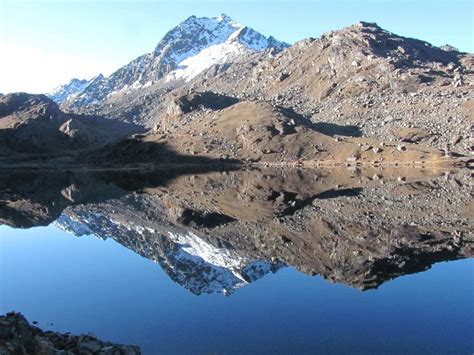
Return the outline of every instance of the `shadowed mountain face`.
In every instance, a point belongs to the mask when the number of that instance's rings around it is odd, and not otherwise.
[[[54,222],[57,226],[78,236],[93,234],[101,238],[111,238],[142,256],[158,263],[172,279],[195,294],[218,293],[229,295],[239,288],[285,266],[291,266],[307,274],[316,275],[363,290],[372,289],[393,278],[428,269],[433,263],[470,257],[474,256],[472,228],[472,206],[469,183],[470,175],[467,171],[448,173],[410,169],[386,169],[364,168],[360,170],[348,169],[278,169],[222,171],[202,170],[139,172],[127,171],[87,172],[60,174],[56,173],[1,175],[0,222],[15,227],[30,227]]]
[[[31,161],[42,159],[64,158],[95,149],[142,130],[131,124],[105,119],[98,116],[78,115],[61,111],[56,103],[43,95],[36,95],[24,93],[12,93],[0,97],[0,160],[12,161],[17,163],[27,159]]]

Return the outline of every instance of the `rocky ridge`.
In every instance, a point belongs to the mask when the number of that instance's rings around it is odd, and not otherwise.
[[[48,95],[52,100],[59,104],[64,101],[70,100],[74,97],[83,92],[90,83],[94,81],[94,78],[90,80],[82,79],[82,80],[75,78],[66,84],[61,85],[53,89]]]
[[[161,123],[167,117],[174,98],[196,92],[211,92],[236,98],[242,101],[263,101],[294,111],[330,133],[334,125],[347,128],[342,134],[397,141],[404,140],[414,143],[468,154],[472,153],[473,56],[447,47],[441,49],[419,40],[402,37],[384,30],[375,24],[361,22],[343,29],[324,34],[320,38],[303,40],[278,53],[247,53],[222,64],[213,65],[188,83],[158,84],[122,95],[90,108],[91,112],[97,112],[124,120],[131,120],[151,128]]]
[[[91,164],[104,164],[113,166],[119,164],[152,164],[156,162],[171,162],[170,154],[162,154],[171,150],[175,156],[180,157],[178,162],[192,161],[199,162],[204,158],[225,163],[243,163],[288,166],[368,165],[445,165],[456,164],[456,160],[448,152],[403,142],[378,141],[373,139],[353,137],[337,137],[336,133],[340,131],[344,132],[347,128],[334,125],[330,133],[293,111],[262,101],[240,101],[231,97],[206,92],[179,97],[169,108],[167,116],[147,134],[134,137],[114,145],[107,146],[100,150],[88,155],[86,161]]]
[[[39,157],[51,159],[66,156],[75,153],[96,149],[101,146],[123,138],[135,132],[140,132],[139,128],[132,125],[113,120],[108,120],[101,117],[72,114],[67,114],[61,111],[56,103],[43,95],[34,95],[23,93],[17,93],[0,96],[0,158],[21,160]]]
[[[313,166],[324,165],[457,164],[459,156],[471,153],[472,56],[449,48],[441,49],[422,41],[399,36],[384,30],[377,25],[364,22],[323,35],[318,39],[303,40],[288,48],[283,45],[270,52],[262,50],[275,43],[236,23],[226,16],[211,19],[191,17],[167,34],[152,55],[161,64],[168,63],[165,71],[140,61],[118,70],[116,79],[97,77],[98,81],[109,80],[113,87],[116,82],[134,89],[104,99],[98,98],[95,105],[79,105],[75,111],[107,117],[116,122],[124,121],[149,128],[149,134],[130,136],[120,142],[107,142],[100,138],[80,121],[62,122],[59,135],[80,137],[82,141],[106,142],[91,153],[77,158],[80,164],[115,166],[127,164],[139,165],[184,163],[189,164],[203,164],[216,163]],[[238,43],[252,50],[240,52],[239,57],[225,58],[223,63],[215,63],[189,80],[168,80],[171,74],[187,68],[191,58],[199,59],[208,49]],[[159,81],[146,86],[149,75],[160,75]],[[73,109],[63,102],[62,109]],[[464,157],[461,164],[470,159]]]

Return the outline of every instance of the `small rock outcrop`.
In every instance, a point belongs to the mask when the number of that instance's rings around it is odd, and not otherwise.
[[[94,354],[109,355],[135,355],[142,354],[138,346],[120,345],[100,340],[91,335],[76,335],[62,334],[50,331],[42,331],[40,328],[30,325],[24,316],[20,313],[10,312],[3,316],[0,316],[0,354],[4,355],[23,354],[59,354],[70,355],[77,354],[90,355]]]
[[[199,108],[214,110],[218,110],[226,108],[240,101],[236,98],[216,93],[209,91],[204,92],[192,92],[181,96],[175,99],[172,104],[168,108],[168,114],[178,115],[191,112]]]

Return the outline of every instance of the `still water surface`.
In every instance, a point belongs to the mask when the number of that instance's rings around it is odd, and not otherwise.
[[[202,188],[198,176],[172,188],[156,191],[116,194],[100,202],[71,204],[55,216],[56,210],[18,188],[16,192],[32,205],[25,209],[17,206],[13,218],[4,196],[4,225],[0,227],[0,312],[19,311],[42,328],[63,332],[92,333],[102,339],[120,343],[139,345],[145,354],[236,354],[355,353],[470,354],[473,350],[474,310],[473,295],[474,291],[472,245],[461,225],[467,220],[463,215],[451,224],[445,216],[444,232],[453,227],[452,234],[439,234],[434,214],[423,223],[423,234],[407,229],[390,252],[381,253],[379,249],[387,249],[398,235],[377,228],[367,246],[362,242],[363,233],[345,227],[337,235],[338,244],[328,257],[323,249],[335,237],[324,229],[320,231],[325,239],[319,245],[319,234],[300,248],[294,236],[286,233],[284,239],[270,239],[278,231],[299,226],[298,235],[305,239],[304,228],[311,215],[342,211],[361,194],[366,194],[351,209],[361,205],[370,225],[376,225],[380,217],[371,223],[369,213],[376,214],[380,207],[366,211],[369,198],[387,199],[386,191],[400,191],[400,180],[389,189],[346,193],[321,194],[325,186],[308,205],[308,197],[292,183],[280,186],[280,194],[271,205],[278,213],[276,217],[267,210],[257,219],[229,206],[231,199],[221,199],[216,194],[210,201],[220,214],[199,215],[180,210],[179,219],[167,214],[178,201],[194,201],[195,212],[204,206],[209,193],[192,195],[187,189],[195,182],[198,190]],[[246,208],[264,207],[276,194],[278,183],[272,180],[272,190],[260,197],[268,178],[245,179],[245,184],[235,182],[238,176],[223,175],[226,183],[221,183],[219,174],[210,180],[215,191],[253,191]],[[212,240],[213,235],[235,238],[230,232],[238,226],[241,250],[234,251],[235,246]],[[159,215],[142,215],[146,205],[158,212],[158,199],[167,206]],[[245,231],[255,234],[251,244],[259,247],[243,247]],[[446,179],[436,180],[436,192],[442,197]],[[61,185],[58,191],[72,201],[70,190]],[[157,240],[158,228],[164,225],[168,228]],[[41,212],[32,213],[33,203],[39,203]],[[417,204],[417,193],[410,196],[410,204]],[[259,233],[265,236],[264,244],[257,243]],[[397,195],[389,200],[396,204],[401,197]],[[317,222],[307,228],[319,231]],[[48,193],[48,200],[55,195],[52,188]],[[311,270],[320,270],[325,278],[320,276]],[[375,248],[370,245],[376,242],[384,244]],[[433,194],[428,188],[424,198]],[[410,181],[402,181],[404,190]],[[387,222],[395,211],[385,216]]]

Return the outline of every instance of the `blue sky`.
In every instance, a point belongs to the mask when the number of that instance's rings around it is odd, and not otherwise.
[[[89,78],[101,72],[106,75],[140,55],[151,51],[167,31],[191,15],[213,17],[225,12],[238,22],[249,26],[263,33],[291,43],[310,36],[317,37],[324,32],[341,28],[361,20],[377,23],[384,28],[401,35],[423,39],[435,45],[451,44],[463,51],[473,52],[473,1],[469,0],[371,0],[367,1],[345,0],[317,0],[225,1],[211,0],[139,1],[86,0],[80,1],[44,1],[0,0],[0,92],[25,91],[37,93],[47,91],[73,77]]]

